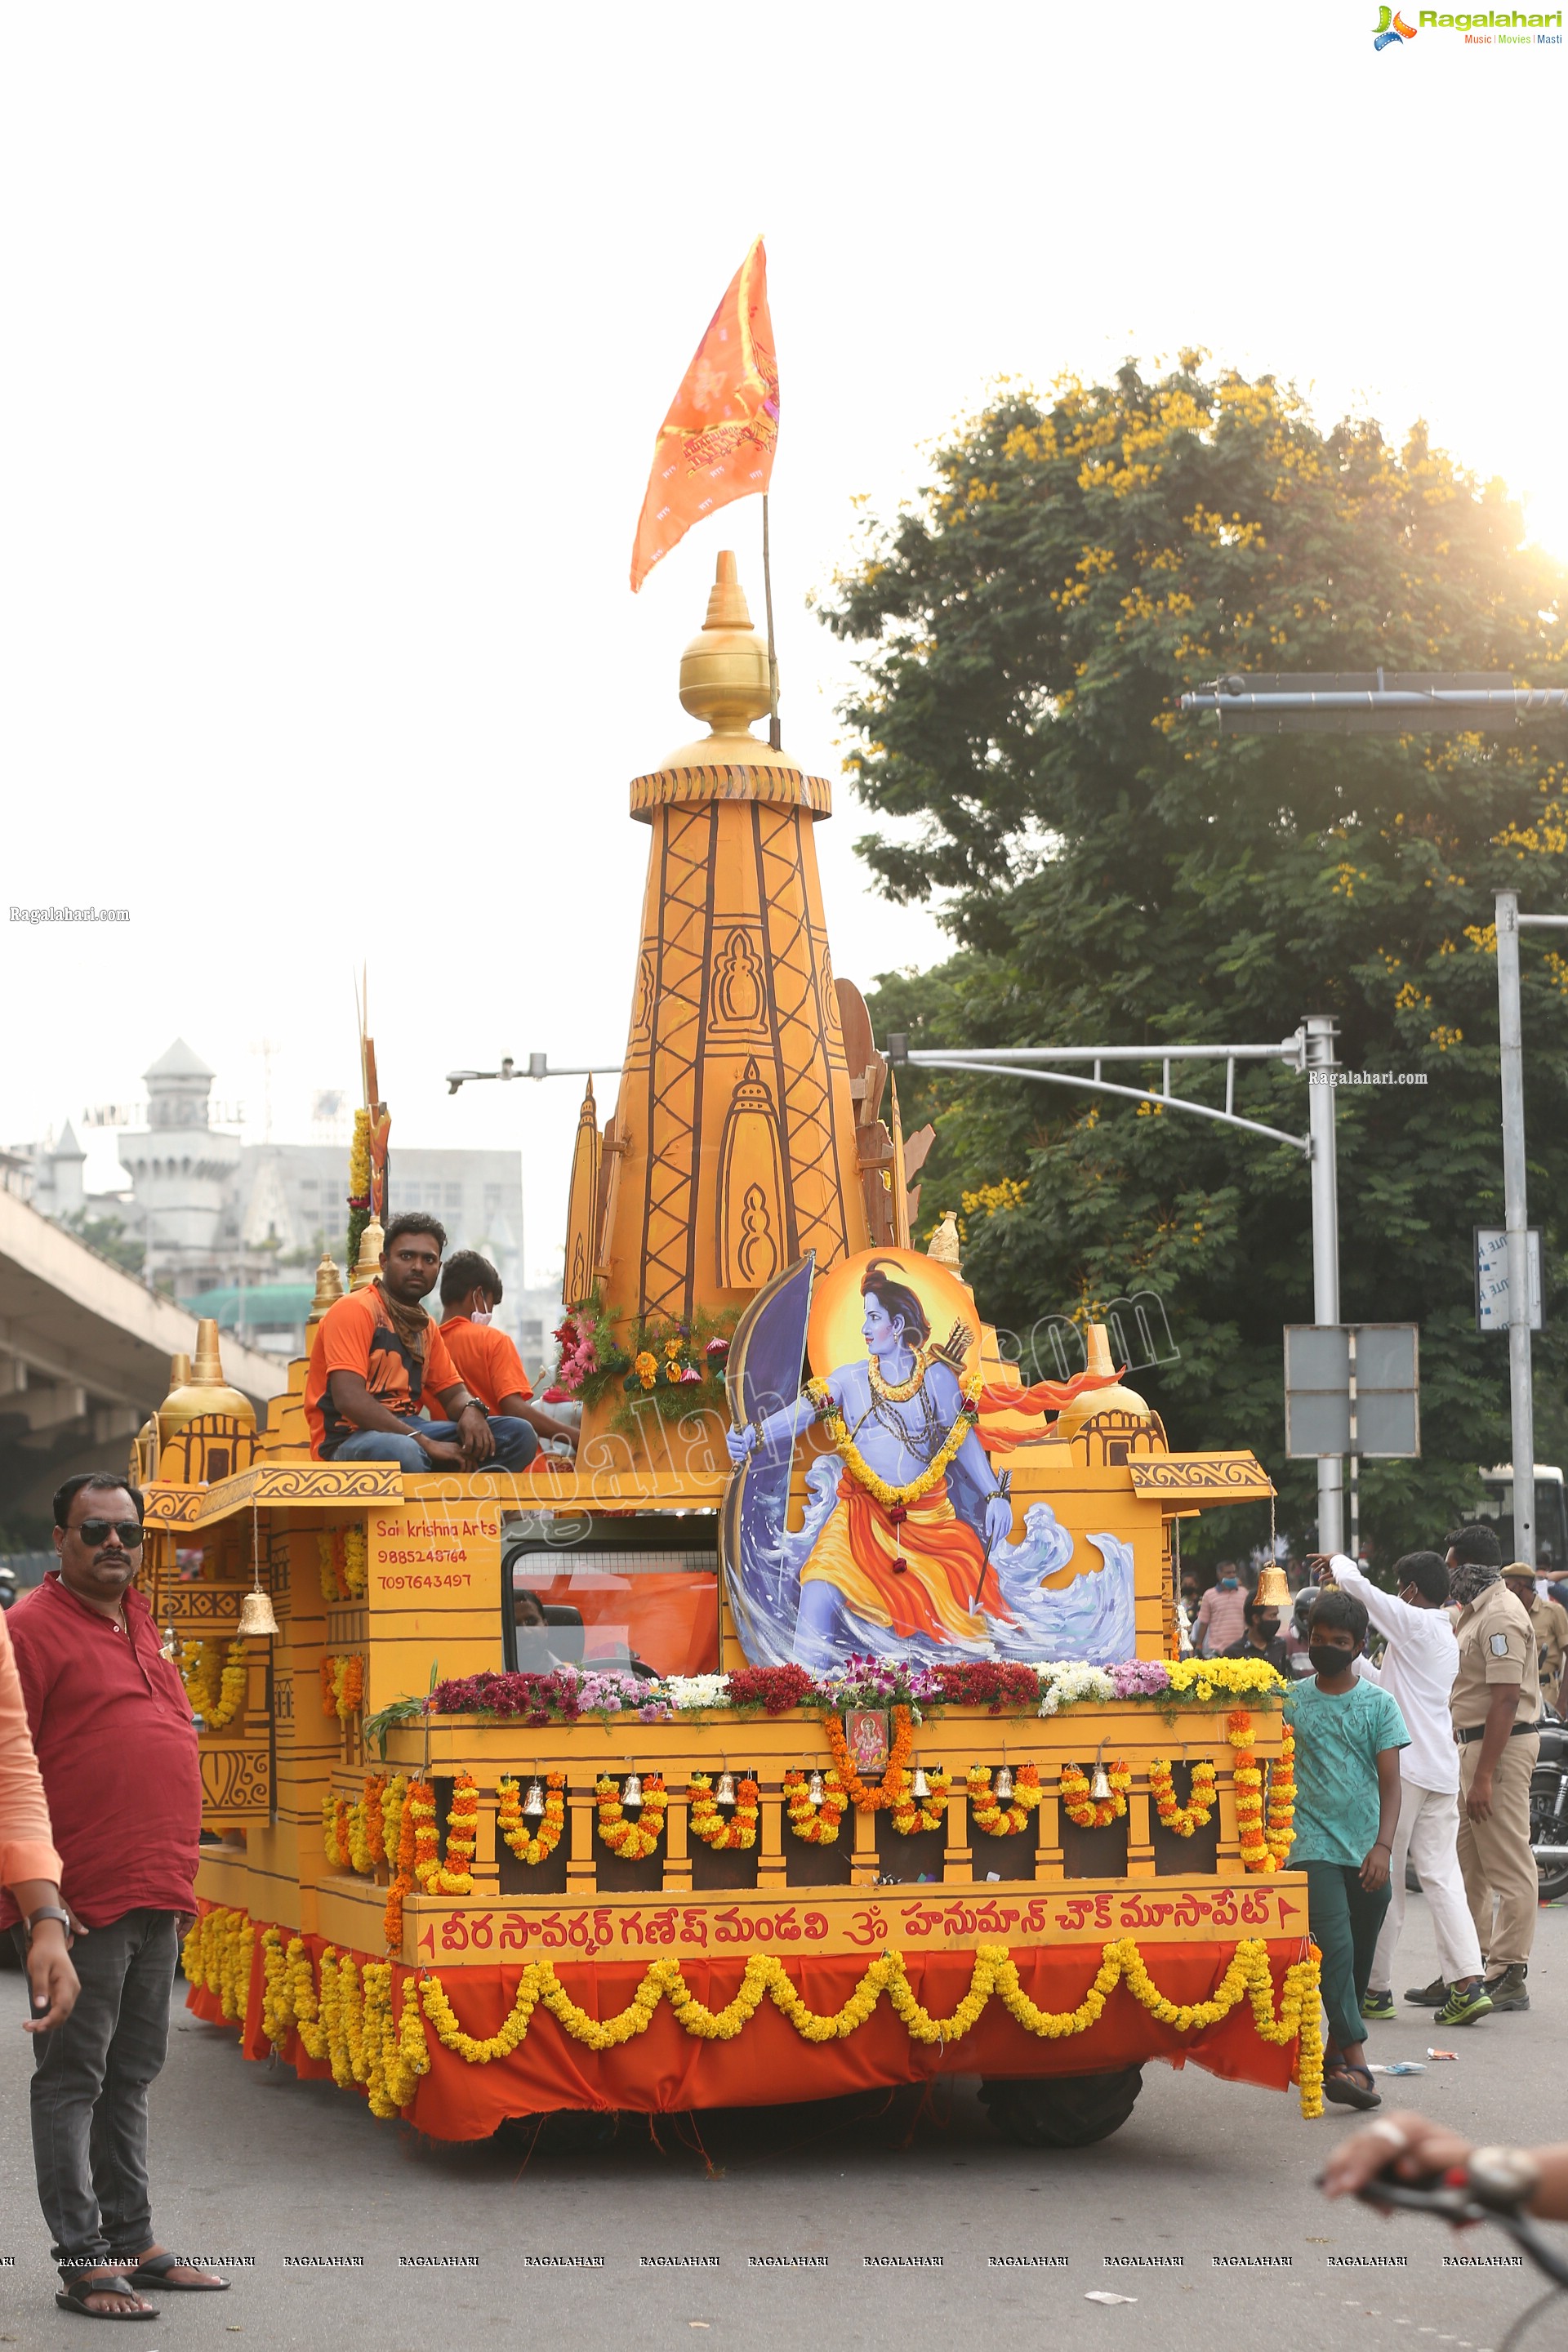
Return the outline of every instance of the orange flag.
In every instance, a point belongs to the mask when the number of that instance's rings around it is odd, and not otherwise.
[[[658,436],[649,482],[637,528],[631,569],[631,587],[636,593],[652,569],[699,520],[734,499],[768,489],[778,428],[779,383],[767,298],[765,252],[759,236],[735,275],[686,373]]]

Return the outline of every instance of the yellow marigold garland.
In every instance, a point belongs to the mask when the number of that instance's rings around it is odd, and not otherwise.
[[[1005,1806],[992,1793],[992,1769],[973,1764],[969,1769],[966,1780],[972,1826],[986,1834],[1003,1836],[1021,1834],[1044,1798],[1037,1767],[1027,1763],[1020,1767],[1015,1780],[1015,1794]]]
[[[205,1727],[209,1731],[224,1727],[243,1709],[247,1695],[248,1676],[244,1642],[237,1639],[229,1644],[226,1662],[222,1669],[218,1695],[216,1702],[203,1709]]]
[[[335,1714],[340,1721],[346,1721],[349,1716],[361,1708],[363,1695],[364,1660],[359,1654],[342,1654],[323,1661],[323,1712],[329,1716]],[[330,1664],[331,1704],[326,1703],[327,1669]]]
[[[786,1770],[782,1780],[785,1814],[793,1833],[803,1842],[821,1845],[835,1843],[848,1801],[837,1771],[831,1769],[823,1776],[824,1796],[820,1805],[813,1805],[808,1795],[809,1782],[805,1770]]]
[[[342,1575],[349,1598],[362,1601],[366,1595],[368,1582],[368,1549],[365,1530],[359,1527],[352,1527],[343,1531],[342,1558]]]
[[[546,1776],[544,1811],[534,1831],[522,1812],[519,1784],[514,1777],[502,1775],[498,1781],[498,1830],[508,1848],[518,1860],[534,1867],[553,1853],[563,1834],[565,1818],[565,1775],[554,1770]]]
[[[399,1853],[403,1811],[409,1786],[407,1775],[400,1773],[384,1780],[381,1790],[381,1856],[393,1874],[396,1874]]]
[[[453,1895],[473,1893],[471,1867],[478,1834],[478,1790],[472,1776],[465,1771],[455,1776],[452,1801],[447,1814],[447,1835],[445,1863],[432,1890]]]
[[[1075,1764],[1063,1765],[1060,1775],[1060,1790],[1063,1811],[1075,1824],[1085,1829],[1107,1826],[1125,1815],[1132,1774],[1123,1759],[1106,1769],[1111,1793],[1109,1799],[1096,1800],[1091,1797],[1089,1778]]]
[[[247,1912],[219,1906],[200,1916],[187,1933],[182,1947],[182,1964],[186,1979],[219,2000],[225,2018],[242,2022],[247,2008],[254,1958],[255,1930]]]
[[[863,1779],[850,1755],[842,1725],[837,1714],[823,1718],[835,1773],[849,1801],[862,1813],[891,1809],[897,1801],[913,1748],[912,1710],[907,1706],[895,1706],[891,1711],[893,1736],[888,1760],[879,1782],[870,1784]]]
[[[607,2019],[595,2019],[570,1998],[547,1958],[526,1963],[521,1969],[511,2010],[497,2033],[481,2039],[464,2032],[437,1974],[424,1975],[419,1989],[424,2011],[442,2045],[470,2064],[487,2064],[511,2054],[525,2039],[535,2011],[542,2004],[571,2037],[597,2053],[620,2047],[646,2031],[661,2000],[667,1999],[683,2032],[704,2040],[733,2040],[768,1998],[805,2041],[818,2043],[847,2038],[869,2019],[883,1994],[912,2039],[925,2044],[951,2044],[970,2032],[994,1995],[1019,2025],[1038,2038],[1065,2039],[1092,2029],[1120,1982],[1152,2017],[1183,2033],[1207,2031],[1247,1997],[1260,2037],[1279,2046],[1300,2039],[1299,2077],[1303,2115],[1321,2114],[1317,1951],[1289,1967],[1277,2016],[1267,1945],[1254,1938],[1239,1942],[1213,1996],[1200,2003],[1171,2002],[1153,1984],[1133,1937],[1106,1943],[1098,1970],[1082,2000],[1072,2011],[1043,2011],[1024,1991],[1016,1964],[1004,1945],[984,1944],[977,1948],[969,1990],[950,2016],[936,2019],[919,2002],[909,1982],[902,1953],[879,1955],[839,2011],[822,2014],[809,2010],[775,1954],[754,1954],[748,1958],[741,1989],[725,2007],[715,2011],[695,1999],[675,1958],[655,1959],[626,2008]]]
[[[1179,1836],[1188,1837],[1207,1825],[1212,1817],[1216,1795],[1217,1777],[1213,1760],[1200,1760],[1192,1767],[1189,1800],[1184,1807],[1175,1798],[1172,1761],[1166,1758],[1154,1759],[1149,1766],[1149,1784],[1160,1823]]]
[[[936,1767],[928,1777],[930,1791],[925,1799],[915,1799],[911,1789],[912,1776],[907,1770],[902,1774],[900,1790],[891,1806],[890,1816],[893,1828],[899,1834],[909,1835],[939,1830],[944,1826],[951,1778],[944,1768]]]
[[[1257,1758],[1253,1720],[1245,1709],[1236,1709],[1227,1717],[1226,1735],[1235,1754],[1233,1771],[1239,1849],[1246,1869],[1263,1874],[1283,1867],[1293,1842],[1293,1735],[1286,1726],[1280,1763],[1273,1769],[1267,1831],[1265,1825],[1263,1775]]]
[[[1166,1662],[1171,1698],[1187,1698],[1205,1705],[1215,1699],[1280,1696],[1291,1686],[1287,1678],[1262,1658],[1237,1659],[1194,1657]]]
[[[712,1797],[712,1775],[692,1773],[689,1790],[689,1827],[691,1832],[712,1850],[748,1850],[756,1843],[760,1806],[759,1783],[749,1777],[739,1780],[734,1812],[727,1822]]]
[[[320,1582],[323,1600],[329,1605],[338,1604],[348,1596],[341,1575],[342,1530],[324,1530],[318,1531],[317,1545]]]
[[[347,1800],[330,1792],[322,1798],[321,1807],[324,1853],[329,1863],[340,1870],[351,1867],[351,1852],[348,1825],[349,1803]]]
[[[834,1406],[825,1383],[815,1378],[806,1383],[806,1391],[822,1413],[832,1443],[856,1481],[886,1507],[905,1507],[921,1499],[940,1484],[976,1422],[977,1412],[973,1381],[962,1381],[965,1400],[947,1435],[923,1472],[907,1485],[896,1486],[883,1479],[868,1465],[852,1440],[846,1423]]]
[[[595,1785],[598,1829],[601,1841],[621,1859],[641,1860],[653,1853],[664,1830],[668,1796],[661,1775],[651,1774],[642,1780],[642,1804],[638,1819],[634,1822],[625,1816],[619,1783],[607,1776],[600,1776]]]
[[[1288,1723],[1283,1727],[1281,1754],[1271,1765],[1269,1771],[1266,1841],[1279,1868],[1286,1865],[1294,1841],[1293,1822],[1295,1790],[1293,1765],[1295,1741],[1292,1729]]]

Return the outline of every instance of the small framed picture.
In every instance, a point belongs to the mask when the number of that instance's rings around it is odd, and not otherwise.
[[[886,1711],[849,1711],[846,1717],[846,1740],[850,1757],[857,1769],[863,1776],[882,1774],[889,1756],[889,1718]]]

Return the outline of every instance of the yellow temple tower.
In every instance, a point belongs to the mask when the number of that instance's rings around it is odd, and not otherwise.
[[[775,1275],[814,1249],[819,1271],[879,1242],[907,1239],[907,1204],[893,1187],[896,1142],[877,1116],[885,1074],[858,991],[833,978],[812,827],[831,814],[831,787],[750,731],[770,710],[768,648],[753,629],[732,553],[721,553],[704,625],[680,659],[680,702],[710,730],[631,782],[631,814],[652,831],[631,1024],[615,1111],[600,1133],[591,1086],[582,1108],[570,1194],[565,1297],[574,1306],[595,1293],[616,1317],[689,1323],[696,1311],[739,1307]]]

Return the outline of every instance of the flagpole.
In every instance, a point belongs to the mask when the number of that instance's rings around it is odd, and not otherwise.
[[[779,717],[779,689],[772,595],[769,523],[769,494],[765,489],[762,494],[763,525],[763,556],[770,687],[769,744],[773,751],[783,748]]]

